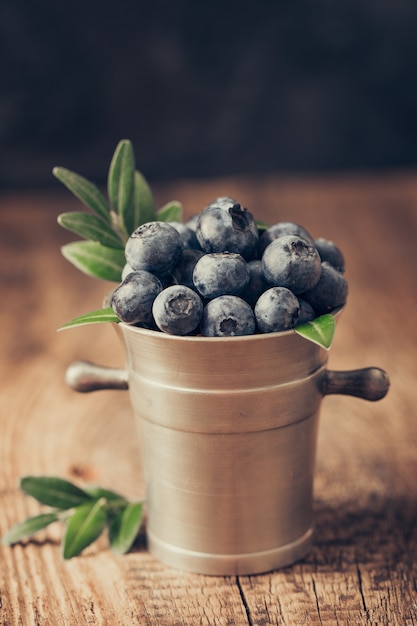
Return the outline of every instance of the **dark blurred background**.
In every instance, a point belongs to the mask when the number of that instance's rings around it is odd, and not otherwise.
[[[133,140],[138,167],[151,180],[279,171],[324,171],[408,167],[417,165],[417,0],[303,0],[238,2],[213,0],[209,2],[163,0],[133,1],[74,0],[65,3],[49,0],[0,0],[0,185],[3,189],[57,185],[50,172],[53,165],[63,165],[99,182],[105,177],[111,155],[120,138]]]

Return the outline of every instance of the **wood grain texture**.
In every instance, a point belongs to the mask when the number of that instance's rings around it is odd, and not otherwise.
[[[143,528],[133,551],[121,558],[109,553],[105,536],[79,557],[65,563],[60,556],[61,527],[56,525],[13,548],[1,546],[0,591],[0,625],[16,625],[203,625],[332,624],[363,625],[386,624],[411,625],[417,623],[417,385],[417,326],[414,319],[417,303],[417,173],[321,178],[240,178],[161,185],[156,191],[158,205],[177,197],[191,216],[217,195],[234,195],[260,218],[269,222],[291,220],[303,224],[314,235],[333,239],[345,253],[350,290],[348,304],[339,323],[329,362],[331,369],[353,369],[375,365],[388,371],[392,385],[386,398],[376,403],[340,396],[327,396],[322,404],[315,482],[316,541],[313,550],[303,562],[270,574],[237,578],[190,575],[163,566],[147,552]],[[117,391],[76,394],[63,383],[68,363],[80,358],[118,367],[124,363],[119,340],[110,326],[86,327],[58,333],[54,330],[70,318],[99,306],[109,286],[81,275],[60,256],[59,246],[73,238],[56,225],[57,213],[80,206],[64,194],[11,194],[0,197],[1,294],[0,323],[1,354],[0,425],[0,535],[16,522],[41,510],[35,502],[18,492],[18,478],[27,474],[59,475],[80,483],[100,483],[133,498],[145,496],[139,442],[126,392]]]

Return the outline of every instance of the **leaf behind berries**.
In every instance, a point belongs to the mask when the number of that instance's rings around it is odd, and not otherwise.
[[[91,496],[86,492],[67,480],[61,478],[50,476],[25,476],[20,481],[20,487],[23,492],[33,497],[42,504],[56,508],[65,510],[92,500]]]
[[[59,519],[58,514],[52,511],[51,513],[47,513],[28,518],[10,528],[8,532],[2,537],[2,545],[12,545],[18,542],[22,539],[35,533],[46,527]]]
[[[262,232],[268,229],[268,224],[264,222],[261,220],[256,220],[256,225],[259,232]]]
[[[330,314],[326,314],[316,318],[313,320],[295,327],[295,332],[310,341],[328,350],[330,349],[333,340],[336,324],[334,316]]]
[[[142,224],[155,220],[155,203],[151,189],[144,177],[139,171],[135,171],[134,178],[134,185],[131,211],[125,214],[125,224],[129,235]]]
[[[132,204],[132,199],[134,187],[134,182],[135,164],[133,148],[130,140],[121,140],[117,146],[113,155],[108,174],[108,193],[111,204],[114,210],[120,217],[127,236],[130,234],[130,228]]]
[[[87,493],[91,495],[94,499],[103,498],[109,501],[119,501],[127,504],[127,500],[123,496],[118,493],[103,487],[91,485],[84,488]]]
[[[61,249],[63,256],[82,272],[92,277],[114,282],[120,282],[123,268],[126,262],[123,249],[110,248],[94,241],[82,241],[80,242],[74,242],[64,245]]]
[[[52,171],[55,177],[61,182],[81,201],[98,215],[105,219],[110,224],[111,220],[110,210],[106,198],[100,191],[97,186],[78,174],[62,167],[54,167]]]
[[[177,201],[170,201],[162,207],[157,211],[156,216],[157,221],[172,222],[181,222],[183,209],[181,202]]]
[[[110,226],[97,216],[86,213],[76,212],[69,212],[58,215],[58,223],[63,227],[70,231],[75,233],[88,240],[92,240],[100,243],[104,246],[117,249],[124,249],[124,246],[119,236],[113,230]]]
[[[64,559],[69,559],[79,554],[89,545],[97,539],[104,529],[107,521],[107,517],[105,509],[105,498],[98,499],[81,505],[76,508],[72,516],[68,519],[63,540],[62,552]]]
[[[139,503],[130,503],[121,509],[113,519],[109,527],[109,536],[110,546],[113,552],[121,555],[126,553],[131,547],[138,533],[141,524],[143,505],[140,501]]]

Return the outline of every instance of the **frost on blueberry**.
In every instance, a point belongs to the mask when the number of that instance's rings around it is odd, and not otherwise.
[[[261,259],[251,261],[247,264],[249,272],[249,281],[247,285],[239,295],[253,307],[256,303],[257,300],[262,293],[271,286],[267,281],[263,272]]]
[[[327,262],[331,264],[334,268],[343,273],[345,270],[345,263],[344,256],[340,249],[331,241],[324,238],[316,238],[315,241],[315,245],[320,257],[322,262]]]
[[[142,270],[143,271],[130,272],[113,292],[111,299],[111,306],[114,312],[121,321],[130,324],[136,324],[149,327],[153,326],[152,307],[155,298],[162,291],[162,285],[158,278],[150,273]]]
[[[180,260],[175,267],[173,272],[173,276],[175,283],[184,285],[192,289],[196,290],[193,280],[193,274],[196,263],[204,254],[201,250],[191,249],[185,249]]]
[[[258,247],[259,256],[261,257],[268,245],[280,237],[286,235],[296,235],[303,238],[311,244],[314,245],[314,239],[306,229],[297,223],[289,222],[279,222],[266,229],[261,235],[259,239],[259,249]]]
[[[311,245],[308,241],[297,235],[283,235],[269,244],[264,253],[262,259],[262,266],[265,277],[272,286],[280,286],[289,288],[296,294],[301,293],[313,287],[318,281],[320,277],[321,267],[320,257],[314,245]]]
[[[134,272],[135,270],[127,263],[126,263],[123,268],[121,275],[122,282],[125,279],[128,274]]]
[[[298,297],[300,310],[298,319],[296,324],[304,324],[311,321],[316,317],[315,312],[312,306],[307,302],[300,297]]]
[[[253,311],[249,304],[238,296],[224,295],[212,300],[205,306],[201,323],[201,332],[203,336],[212,337],[225,337],[242,336],[254,334],[256,327],[255,319]]]
[[[312,306],[317,316],[329,313],[335,309],[341,307],[346,303],[348,292],[348,284],[344,275],[327,262],[321,263],[321,272],[319,280],[315,286],[302,294],[302,298]]]
[[[226,211],[228,211],[235,206],[239,204],[237,200],[234,198],[230,196],[220,196],[210,202],[209,207],[216,207],[221,208]]]
[[[255,306],[255,315],[258,328],[262,333],[267,333],[287,330],[293,328],[296,324],[298,320],[300,308],[298,298],[288,289],[284,287],[272,287],[263,293],[258,300]]]
[[[259,237],[256,223],[252,215],[238,203],[233,203],[232,199],[219,199],[212,203],[202,212],[198,221],[196,233],[200,246],[206,253],[217,252],[231,252],[239,254],[247,261],[253,260],[257,255],[257,250]]]
[[[191,249],[202,250],[198,242],[195,231],[196,230],[181,222],[167,222],[171,225],[178,231],[182,239],[184,248],[187,249]]]
[[[153,314],[155,322],[159,329],[166,333],[176,335],[187,335],[195,331],[200,322],[203,311],[203,304],[199,295],[190,288],[183,285],[173,285],[163,290],[155,299],[153,305]]]
[[[135,270],[143,270],[148,271],[157,275],[165,276],[171,272],[181,257],[183,249],[183,241],[181,236],[174,226],[168,223],[155,221],[146,223],[135,230],[129,238],[125,247],[125,254],[127,263]]]
[[[193,278],[194,284],[199,293],[205,298],[211,299],[223,295],[239,295],[245,288],[249,281],[249,272],[248,265],[244,259],[238,254],[227,252],[223,253],[209,253],[202,256],[196,263],[193,273]]]

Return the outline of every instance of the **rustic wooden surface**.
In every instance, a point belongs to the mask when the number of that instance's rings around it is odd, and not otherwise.
[[[316,543],[306,560],[286,569],[259,576],[213,577],[187,574],[163,566],[147,552],[143,534],[131,553],[120,558],[107,551],[105,538],[89,548],[83,556],[64,563],[58,546],[62,528],[57,525],[16,547],[1,547],[0,590],[0,625],[193,625],[339,624],[358,625],[391,624],[406,625],[417,624],[417,321],[417,172],[352,177],[235,179],[161,185],[155,190],[159,205],[174,197],[183,201],[187,214],[195,213],[216,195],[233,195],[266,221],[297,220],[315,235],[333,239],[345,252],[350,290],[348,305],[339,324],[328,365],[333,369],[347,369],[376,365],[388,371],[392,386],[386,398],[376,404],[349,397],[326,397],[322,404],[315,486]],[[1,285],[0,512],[0,534],[28,515],[40,512],[37,503],[19,493],[18,477],[29,474],[57,475],[77,481],[103,484],[136,499],[144,495],[138,440],[126,392],[111,391],[82,395],[68,389],[63,381],[66,367],[73,359],[86,358],[108,365],[123,365],[119,342],[112,328],[104,325],[56,333],[54,329],[70,318],[99,306],[108,285],[83,276],[60,256],[59,245],[74,238],[56,225],[57,213],[80,206],[64,190],[62,194],[11,194],[0,197]]]

